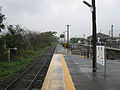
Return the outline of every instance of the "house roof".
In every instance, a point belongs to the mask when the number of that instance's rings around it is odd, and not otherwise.
[[[105,38],[109,38],[111,36],[101,33],[97,33],[97,37]],[[87,37],[88,39],[92,38],[92,35]]]

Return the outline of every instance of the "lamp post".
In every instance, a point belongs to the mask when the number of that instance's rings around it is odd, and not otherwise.
[[[65,25],[67,28],[67,48],[69,48],[69,30],[71,25]]]
[[[9,48],[8,51],[8,61],[10,61],[10,51],[11,49],[16,50],[17,50],[16,46],[15,48]]]
[[[92,32],[93,36],[92,34],[93,46],[93,72],[96,72],[97,70],[96,57],[96,13],[95,0],[92,0],[92,5],[85,1],[82,2],[87,5],[87,6],[91,8],[92,14],[92,30],[93,28]]]
[[[64,34],[64,41],[65,45],[64,43],[64,49],[66,49],[66,37],[65,32],[63,32]]]
[[[84,42],[85,45],[86,43],[85,34],[83,34]]]

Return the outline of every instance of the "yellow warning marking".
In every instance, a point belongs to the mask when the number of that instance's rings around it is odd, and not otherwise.
[[[74,85],[71,77],[68,69],[66,63],[62,54],[61,53],[61,58],[63,70],[64,76],[64,80],[66,88],[66,90],[76,90],[75,86]]]
[[[85,58],[87,56],[81,56],[79,57]]]
[[[66,55],[62,55],[65,56],[76,56],[74,55],[64,54]]]
[[[85,56],[75,55],[71,55],[67,54],[62,56],[79,56],[83,58],[87,57]]]

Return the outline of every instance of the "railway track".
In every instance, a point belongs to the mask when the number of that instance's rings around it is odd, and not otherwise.
[[[45,77],[50,63],[52,56],[55,50],[55,47],[57,46],[52,46],[52,48],[48,48],[44,54],[36,59],[21,75],[13,82],[7,87],[6,86],[5,90],[26,90],[37,89],[37,90],[41,88]]]

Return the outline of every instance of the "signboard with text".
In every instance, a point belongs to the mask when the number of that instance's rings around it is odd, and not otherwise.
[[[105,55],[104,57],[105,51],[104,53],[105,49],[105,46],[97,46],[97,58],[96,56],[97,60],[96,59],[97,63],[104,66],[105,64]]]

